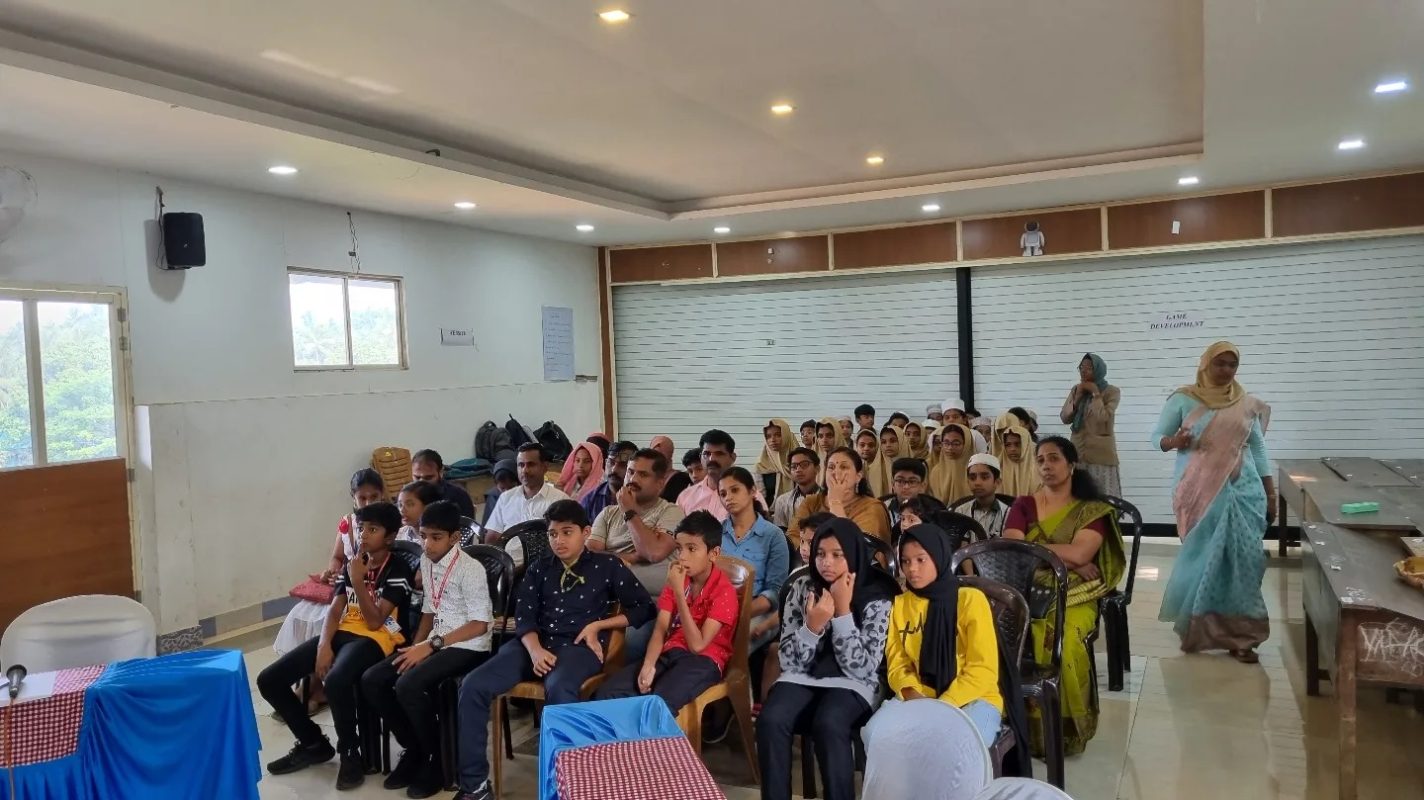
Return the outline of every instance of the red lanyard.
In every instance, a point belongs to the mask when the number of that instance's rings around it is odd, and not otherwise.
[[[431,598],[434,609],[438,614],[445,591],[446,585],[454,571],[460,555],[460,550],[455,547],[455,555],[447,568],[447,570],[440,583],[438,590],[432,590]],[[433,571],[435,562],[432,562],[431,577],[433,583]]]
[[[381,576],[388,567],[392,558],[392,554],[388,553],[379,570],[375,574],[373,578],[368,570],[365,580],[366,588],[373,602],[377,602],[377,590]]]

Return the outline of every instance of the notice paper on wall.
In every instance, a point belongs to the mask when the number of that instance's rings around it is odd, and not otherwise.
[[[440,331],[442,346],[475,346],[473,330],[469,328],[441,328]]]
[[[572,381],[575,377],[574,367],[573,312],[572,308],[542,306],[542,333],[544,376],[544,381]]]

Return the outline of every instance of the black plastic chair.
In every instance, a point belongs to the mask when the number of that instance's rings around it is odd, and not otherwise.
[[[460,546],[463,548],[473,544],[481,543],[483,539],[483,528],[474,518],[463,516],[460,519]]]
[[[491,652],[495,652],[512,634],[510,617],[513,611],[515,567],[511,556],[500,547],[483,544],[473,544],[461,548],[465,554],[480,561],[485,567],[493,614]],[[449,678],[438,686],[437,719],[439,724],[442,778],[447,789],[455,788],[457,777],[458,706],[458,689],[463,678]]]
[[[884,558],[883,567],[894,577],[898,577],[899,573],[898,566],[898,555],[895,547],[873,535],[862,533],[863,539],[876,555]]]
[[[987,535],[982,526],[970,516],[949,510],[935,512],[928,521],[944,530],[951,538],[955,552],[973,542],[985,540]]]
[[[1124,673],[1130,670],[1130,641],[1127,608],[1131,601],[1143,527],[1142,516],[1134,505],[1120,498],[1108,496],[1103,498],[1116,509],[1119,527],[1131,529],[1131,541],[1125,582],[1121,590],[1114,588],[1106,595],[1099,599],[1099,624],[1105,629],[1105,645],[1108,673],[1108,690],[1121,691],[1124,687]]]
[[[1060,689],[1063,632],[1066,626],[1067,569],[1061,560],[1048,549],[1022,540],[997,538],[975,543],[954,552],[951,565],[956,571],[964,560],[972,558],[977,575],[1010,586],[1027,598],[1032,598],[1036,575],[1045,568],[1054,578],[1052,605],[1044,612],[1052,615],[1052,628],[1055,634],[1052,638],[1049,665],[1039,666],[1029,651],[1021,661],[1021,686],[1024,696],[1037,699],[1041,714],[1048,782],[1059,788],[1064,788],[1064,744]]]
[[[504,550],[510,542],[516,540],[520,542],[523,553],[523,563],[519,572],[522,576],[522,566],[527,565],[550,551],[548,540],[548,522],[542,518],[524,521],[513,526],[498,537],[497,546]]]
[[[960,586],[977,588],[986,595],[993,615],[999,649],[1009,655],[1002,660],[1009,664],[1016,665],[1021,663],[1029,633],[1030,617],[1028,605],[1022,594],[1010,586],[978,576],[964,576],[959,578]],[[1002,777],[1002,765],[1005,758],[1016,744],[1012,729],[1002,723],[1000,730],[988,749],[993,763],[994,777]],[[1001,685],[1006,683],[1001,675]]]
[[[1012,506],[1017,499],[1017,497],[1005,494],[996,494],[996,498],[1007,506]],[[951,510],[965,503],[975,499],[973,495],[962,497],[947,505]]]

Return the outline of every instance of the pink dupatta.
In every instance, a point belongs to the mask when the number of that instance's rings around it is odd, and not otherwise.
[[[574,449],[574,454],[583,449],[592,459],[591,471],[579,487],[577,495],[574,494],[575,474],[574,456],[572,452],[565,462],[557,485],[559,489],[574,499],[579,500],[596,490],[603,480],[603,456],[596,444],[585,441],[577,444]]]
[[[1197,438],[1174,493],[1173,502],[1180,538],[1184,539],[1201,520],[1226,483],[1239,477],[1246,443],[1255,420],[1259,418],[1264,433],[1269,424],[1270,406],[1248,394],[1240,401],[1216,411]],[[1210,408],[1200,403],[1184,420],[1182,426],[1190,431]]]

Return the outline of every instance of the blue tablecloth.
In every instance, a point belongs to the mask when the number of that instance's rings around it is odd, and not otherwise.
[[[558,753],[569,749],[606,743],[683,736],[663,699],[653,695],[632,698],[553,705],[547,706],[542,714],[539,753],[539,783],[541,800],[557,800],[557,787],[554,766]]]
[[[228,650],[205,650],[114,663],[87,689],[77,751],[67,757],[14,769],[18,800],[163,800],[185,798],[221,798],[225,800],[256,800],[262,771],[258,758],[260,742],[242,653]],[[10,800],[8,777],[0,774],[0,800]]]

